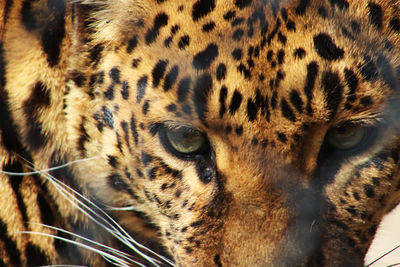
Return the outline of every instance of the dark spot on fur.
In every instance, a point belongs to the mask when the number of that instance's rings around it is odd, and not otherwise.
[[[300,96],[298,91],[296,90],[292,90],[290,93],[290,101],[297,111],[297,112],[302,113],[303,111],[303,106],[304,104]]]
[[[287,9],[285,8],[281,8],[280,12],[282,17],[285,22],[288,20],[288,16]]]
[[[318,8],[318,13],[322,18],[326,18],[328,15],[327,11],[325,7],[322,6]]]
[[[366,96],[362,98],[361,97],[360,104],[364,106],[369,106],[373,104],[373,101],[371,97],[370,96]]]
[[[394,18],[390,20],[389,26],[391,29],[392,30],[398,33],[400,32],[400,19]]]
[[[239,72],[240,73],[247,79],[249,80],[251,77],[251,72],[248,68],[247,69],[245,65],[241,64],[239,64],[239,67],[238,65],[237,69]]]
[[[277,134],[278,140],[282,142],[282,143],[286,143],[287,142],[287,138],[285,134],[283,133],[278,132]]]
[[[158,168],[156,167],[151,168],[148,172],[148,176],[150,181],[153,181],[157,176],[157,172]]]
[[[242,29],[239,29],[235,30],[235,31],[232,36],[233,40],[238,41],[240,41],[242,39],[244,32]]]
[[[242,94],[235,90],[231,100],[231,102],[229,106],[229,110],[231,115],[233,115],[239,108],[241,104],[242,98]]]
[[[148,45],[152,44],[157,38],[159,34],[160,29],[168,24],[168,15],[164,13],[159,13],[154,19],[153,26],[152,28],[148,30],[145,37],[146,43]]]
[[[116,157],[111,155],[107,155],[107,158],[108,164],[114,168],[118,168],[119,164],[119,163]]]
[[[386,57],[380,54],[377,58],[377,64],[380,70],[380,73],[386,84],[393,90],[397,89],[398,87],[398,81],[400,81],[400,79],[396,79],[393,70],[389,61]]]
[[[133,36],[130,40],[129,38],[127,49],[127,53],[131,53],[137,46],[138,44],[138,40],[137,36]]]
[[[164,41],[164,46],[168,48],[169,48],[171,43],[172,43],[173,39],[173,37],[169,36],[171,37],[166,38]]]
[[[27,266],[36,266],[51,265],[51,261],[50,260],[42,250],[38,246],[33,244],[29,242],[26,246],[25,251],[25,256],[27,260]]]
[[[222,118],[226,111],[226,107],[225,103],[227,95],[227,88],[224,86],[222,86],[220,91],[219,100],[220,105],[219,114],[220,118]]]
[[[207,100],[210,92],[212,88],[212,78],[210,74],[206,73],[204,73],[198,78],[197,79],[194,86],[194,90],[193,101],[195,105],[195,110],[200,120],[206,125],[205,118],[205,114],[207,111]]]
[[[190,89],[191,81],[192,80],[188,77],[181,79],[178,85],[178,91],[177,89],[178,98],[178,102],[180,102],[182,103],[186,101],[187,95]]]
[[[217,80],[220,81],[224,79],[225,79],[226,75],[226,68],[225,64],[221,63],[220,63],[217,68],[216,75]]]
[[[231,26],[234,27],[242,24],[243,22],[244,24],[245,19],[241,17],[237,17],[239,18],[235,18],[231,23]]]
[[[77,71],[73,71],[70,75],[70,76],[72,80],[73,82],[74,80],[75,85],[79,87],[83,87],[84,86],[86,81],[86,77],[81,72]]]
[[[103,116],[104,120],[108,127],[113,128],[114,128],[114,120],[112,112],[105,106],[102,107]]]
[[[167,106],[167,110],[170,112],[176,112],[177,108],[178,107],[174,104],[171,104]]]
[[[236,126],[235,131],[236,135],[241,136],[243,133],[243,127],[241,126],[237,127]]]
[[[142,112],[145,116],[147,114],[150,106],[150,104],[148,100],[146,100],[143,105],[142,108]]]
[[[216,44],[212,43],[208,45],[206,49],[198,53],[194,56],[192,64],[196,69],[201,70],[208,68],[212,63],[218,55],[218,47]]]
[[[369,15],[370,23],[376,27],[378,29],[382,29],[383,15],[382,7],[372,2],[370,2],[368,3]]]
[[[16,244],[14,240],[8,235],[9,230],[8,232],[7,226],[1,219],[0,222],[0,240],[1,240],[3,244],[3,248],[6,254],[9,258],[10,259],[10,263],[15,266],[22,266],[21,259],[20,250],[18,249]]]
[[[132,65],[131,63],[132,68],[137,68],[139,65],[141,61],[141,58],[134,58],[132,61]]]
[[[129,186],[123,179],[121,175],[117,173],[113,173],[107,177],[108,183],[111,187],[117,191],[121,192],[125,192],[131,195],[136,196],[136,195]]]
[[[368,56],[365,55],[364,58],[364,63],[359,66],[359,69],[365,80],[371,82],[371,81],[375,81],[378,77],[378,70],[375,64],[372,59]]]
[[[112,68],[109,72],[109,75],[113,82],[118,84],[122,83],[120,81],[120,70],[117,68],[116,67]]]
[[[287,37],[280,32],[278,34],[278,41],[282,43],[284,45],[285,45],[287,41]]]
[[[214,257],[214,263],[215,263],[217,267],[221,267],[223,266],[220,259],[220,254],[216,254]]]
[[[35,11],[32,6],[35,2],[34,0],[25,0],[22,5],[21,12],[21,16],[22,22],[25,27],[28,31],[32,31],[36,29],[38,25],[37,24],[37,18],[35,15]],[[7,1],[11,3],[13,2],[11,1]]]
[[[121,128],[122,128],[124,133],[124,137],[126,144],[130,150],[129,134],[129,127],[127,122],[126,121],[122,121],[121,124]]]
[[[146,91],[148,77],[145,75],[138,80],[137,85],[137,94],[136,99],[137,97],[137,103],[140,103],[145,94],[145,90]]]
[[[358,22],[353,20],[352,22],[351,20],[350,26],[353,32],[357,34],[361,32],[361,28],[359,23]]]
[[[364,184],[363,186],[365,195],[369,198],[371,198],[375,196],[375,194],[374,190],[372,186],[368,184]]]
[[[24,113],[26,117],[26,127],[27,129],[25,137],[26,142],[32,150],[36,150],[45,145],[48,141],[48,137],[45,133],[42,127],[42,123],[39,119],[38,114],[39,110],[47,107],[50,105],[50,101],[49,90],[43,83],[39,81],[35,85],[29,98],[23,103],[23,107]]]
[[[148,166],[148,165],[152,160],[152,156],[143,151],[142,151],[141,155],[142,159],[142,164],[143,162],[144,166]]]
[[[298,5],[295,10],[295,13],[298,15],[304,15],[308,6],[310,5],[310,1],[308,0],[300,0],[299,4]]]
[[[192,113],[192,107],[189,105],[183,105],[182,107],[182,111],[186,114],[190,116]]]
[[[129,85],[127,81],[125,81],[122,83],[122,87],[121,94],[124,100],[127,100],[129,97]]]
[[[286,29],[289,31],[295,32],[296,30],[296,26],[295,22],[294,22],[290,20],[286,23]]]
[[[239,48],[237,48],[233,50],[232,53],[232,57],[236,60],[240,60],[242,57],[242,50]]]
[[[241,9],[242,9],[250,5],[251,5],[252,1],[253,0],[236,0],[235,3],[235,5]]]
[[[344,50],[336,46],[336,45],[328,34],[324,33],[321,33],[315,36],[314,37],[314,44],[316,52],[323,58],[330,61],[342,59],[344,54]]]
[[[85,123],[85,119],[86,118],[82,117],[82,121],[79,128],[80,136],[78,140],[78,142],[77,146],[79,151],[81,151],[81,153],[84,157],[86,152],[85,146],[86,142],[90,141],[89,140],[89,135],[88,135],[84,125]]]
[[[183,50],[184,49],[190,44],[190,37],[187,35],[183,35],[185,36],[182,36],[178,43],[178,47]]]
[[[285,53],[283,49],[282,49],[280,50],[279,50],[277,55],[278,63],[278,64],[282,64],[284,63]]]
[[[258,108],[256,104],[250,99],[248,99],[247,106],[247,114],[249,121],[254,121],[256,117],[258,112]]]
[[[47,56],[47,60],[51,68],[52,67],[59,63],[61,50],[62,41],[65,35],[65,11],[66,7],[64,1],[52,0],[48,0],[47,4],[53,15],[51,21],[45,27],[42,33],[41,40],[42,45],[43,49]]]
[[[330,3],[332,7],[337,6],[339,10],[348,9],[349,7],[349,3],[345,0],[329,0]]]
[[[292,109],[284,98],[281,101],[281,111],[284,117],[285,117],[289,120],[293,122],[297,121],[296,120],[296,117]]]
[[[179,73],[179,68],[176,64],[168,73],[165,78],[164,82],[164,86],[163,87],[164,91],[168,91],[175,83]]]
[[[204,32],[208,32],[212,31],[215,27],[216,25],[215,23],[211,21],[212,22],[209,22],[203,25],[202,30]]]
[[[114,84],[112,84],[106,89],[108,90],[104,92],[104,97],[109,100],[113,100],[114,98]]]
[[[227,12],[226,12],[223,17],[225,19],[223,20],[229,21],[235,18],[236,16],[236,12],[232,10]]]
[[[355,73],[352,71],[348,69],[345,69],[344,71],[347,84],[350,90],[349,91],[349,96],[348,94],[347,100],[350,102],[354,102],[356,99],[355,93],[358,86],[358,79]]]
[[[156,64],[152,71],[152,75],[153,81],[152,85],[156,88],[159,84],[164,75],[168,62],[167,60],[159,60]]]
[[[330,111],[329,119],[333,119],[335,115],[343,96],[343,88],[341,84],[340,79],[337,73],[329,72],[325,72],[322,77],[322,84],[326,98],[327,102],[327,107]]]
[[[29,221],[27,212],[27,208],[22,196],[20,189],[22,182],[22,176],[9,176],[9,178],[10,184],[15,195],[16,196],[17,206],[18,209],[24,222]],[[3,170],[7,172],[18,173],[24,172],[21,164],[17,161],[15,162],[10,162],[6,164],[3,166]]]
[[[228,124],[225,129],[225,133],[228,134],[232,132],[232,126]]]
[[[311,103],[313,96],[313,91],[315,83],[316,78],[318,74],[318,64],[315,62],[311,62],[307,67],[307,73],[306,82],[304,87],[304,91],[306,95],[307,99],[307,113],[311,116],[313,113],[313,111],[311,107]]]
[[[102,53],[104,49],[105,48],[101,45],[95,45],[89,49],[90,55],[90,59],[93,63],[95,67],[99,62],[102,57]]]
[[[193,21],[196,21],[202,18],[212,12],[215,8],[215,0],[198,0],[193,6],[192,13],[192,17]]]

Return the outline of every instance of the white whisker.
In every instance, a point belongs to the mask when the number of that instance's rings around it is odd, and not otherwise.
[[[74,236],[81,239],[98,246],[106,249],[112,253],[117,255],[131,262],[136,263],[130,256],[130,255],[124,252],[118,250],[106,245],[100,243],[85,237],[72,232],[68,231],[64,229],[52,226],[39,223],[30,223],[32,224],[39,225],[46,228],[51,229],[68,234],[72,236]]]
[[[107,205],[103,205],[105,206],[107,210],[120,211],[132,211],[136,209],[132,206],[120,207],[115,207]]]
[[[367,265],[365,266],[368,267],[376,263],[380,260],[394,251],[400,248],[400,245],[399,245],[395,247],[389,251],[385,253]],[[393,265],[389,265],[391,266],[395,266],[400,264],[397,263]]]
[[[68,163],[64,164],[54,167],[46,169],[30,172],[18,172],[20,173],[13,172],[9,172],[1,170],[0,169],[0,173],[13,176],[21,176],[32,175],[41,174],[56,170],[78,163],[89,161],[95,159],[99,157],[92,157],[94,158],[89,158],[72,161]]]
[[[88,250],[96,253],[111,261],[111,263],[117,266],[125,267],[129,267],[129,263],[124,260],[117,257],[109,253],[103,251],[84,244],[77,241],[72,240],[54,235],[40,232],[30,231],[20,231],[16,233],[23,234],[33,234],[50,237],[56,239],[75,245]],[[134,263],[140,266],[145,266],[140,263],[136,262]]]
[[[59,181],[50,175],[43,173],[42,175],[46,177],[68,201],[83,213],[94,222],[125,244],[129,247],[135,252],[142,257],[154,265],[158,266],[158,261],[150,257],[143,253],[135,247],[135,245],[142,248],[146,249],[150,252],[153,252],[137,242],[132,238],[124,231],[124,236],[122,236],[118,228],[121,230],[123,230],[112,218],[96,205],[85,197],[76,191],[64,184]],[[112,224],[103,217],[96,212],[66,189],[67,188],[91,205],[103,214],[107,219],[111,220]],[[94,216],[102,220],[106,224],[104,224],[93,217]],[[128,240],[135,244],[133,245],[127,242]]]
[[[60,265],[41,265],[36,267],[85,267],[87,266],[79,265],[69,265],[71,264],[67,265],[62,265],[58,264]]]
[[[149,256],[140,251],[138,248],[142,249],[152,254],[171,266],[175,266],[175,264],[167,258],[153,251],[139,243],[135,240],[113,219],[101,208],[80,193],[57,179],[47,172],[67,167],[68,166],[79,163],[92,160],[99,157],[92,157],[94,158],[89,158],[72,161],[66,164],[47,169],[24,173],[16,173],[1,171],[4,174],[17,176],[22,175],[26,175],[39,174],[48,180],[60,193],[64,197],[74,206],[94,222],[104,229],[118,240],[127,246],[133,251],[152,264],[156,266],[162,262]],[[133,206],[119,208],[110,206],[109,210],[134,210]],[[22,157],[23,160],[32,166],[30,162]],[[27,167],[33,170],[33,167]],[[100,214],[95,211],[96,209]]]

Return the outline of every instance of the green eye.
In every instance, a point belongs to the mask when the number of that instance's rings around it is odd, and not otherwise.
[[[348,150],[356,147],[363,142],[365,136],[367,131],[365,127],[359,126],[349,126],[345,127],[341,127],[335,128],[328,132],[327,136],[327,140],[331,146],[337,149],[344,150]]]
[[[207,139],[204,134],[199,131],[189,127],[185,126],[181,126],[177,128],[165,128],[165,136],[168,142],[170,147],[177,152],[184,155],[188,155],[199,154],[203,152],[208,145]]]

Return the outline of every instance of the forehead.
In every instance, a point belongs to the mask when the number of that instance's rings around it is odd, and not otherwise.
[[[143,105],[148,98],[153,103],[148,114],[150,120],[180,120],[191,123],[198,127],[212,129],[237,136],[260,135],[259,139],[272,134],[283,143],[290,136],[294,136],[310,123],[339,123],[351,120],[367,119],[375,116],[384,101],[398,85],[396,74],[399,62],[398,54],[393,48],[390,39],[385,39],[376,28],[376,19],[370,22],[354,12],[355,5],[341,5],[334,1],[204,1],[158,1],[151,8],[153,12],[138,23],[138,29],[125,40],[123,64],[127,67],[126,73],[137,92],[136,103]],[[168,115],[159,112],[160,108],[166,110]]]

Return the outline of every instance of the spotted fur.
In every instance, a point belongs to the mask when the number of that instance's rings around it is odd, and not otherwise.
[[[31,266],[55,264],[82,264],[97,266],[107,263],[99,255],[59,240],[65,238],[88,243],[61,230],[73,232],[129,253],[137,260],[149,263],[121,244],[68,201],[45,173],[17,174],[72,164],[49,172],[57,180],[81,194],[100,207],[140,242],[183,266],[360,266],[383,216],[400,202],[400,173],[399,105],[400,75],[400,2],[396,0],[101,0],[5,0],[0,3],[0,239],[0,266]],[[209,145],[207,152],[190,158],[178,155],[166,144],[165,129],[183,127],[195,128],[205,136]],[[366,129],[368,135],[352,150],[335,150],[326,138],[332,131],[350,126]],[[127,206],[131,211],[117,211]]]

